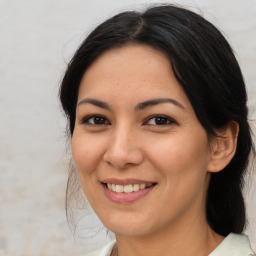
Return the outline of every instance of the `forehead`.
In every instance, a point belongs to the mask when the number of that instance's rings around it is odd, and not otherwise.
[[[147,78],[145,76],[150,69],[152,71],[160,68],[168,73],[172,72],[171,64],[165,55],[160,51],[150,46],[142,44],[128,44],[126,45],[112,48],[102,53],[89,67],[84,74],[83,79],[88,79],[95,75],[94,71],[97,69],[98,75],[98,79],[105,78],[120,78],[125,73],[129,74],[130,78],[136,77],[139,73],[142,77]],[[153,71],[152,75],[155,73]],[[93,77],[94,79],[97,77]]]
[[[137,99],[141,101],[151,98],[170,96],[181,100],[187,104],[189,104],[188,100],[182,88],[176,79],[173,73],[170,61],[167,58],[164,53],[146,45],[132,44],[108,50],[98,57],[85,72],[81,81],[79,91],[79,101],[84,97],[99,97],[104,100],[113,100],[114,97],[125,100]]]

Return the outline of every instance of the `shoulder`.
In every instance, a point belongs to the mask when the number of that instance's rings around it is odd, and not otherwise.
[[[113,248],[116,242],[117,241],[113,241],[109,243],[103,247],[97,250],[87,254],[83,255],[80,256],[110,256]]]
[[[230,233],[222,242],[209,256],[224,256],[228,255],[237,256],[253,256],[255,255],[251,248],[251,246],[247,236],[238,234]]]

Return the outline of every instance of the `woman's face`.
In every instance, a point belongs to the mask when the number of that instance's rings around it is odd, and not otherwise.
[[[191,105],[182,88],[175,78],[168,60],[164,54],[148,46],[142,45],[128,45],[122,47],[109,50],[102,54],[86,71],[81,81],[78,98],[75,127],[72,139],[72,149],[74,161],[78,172],[82,187],[89,202],[106,227],[117,234],[128,236],[150,235],[168,229],[185,226],[193,220],[205,218],[205,197],[209,179],[207,169],[211,159],[210,146],[206,132],[199,122]]]

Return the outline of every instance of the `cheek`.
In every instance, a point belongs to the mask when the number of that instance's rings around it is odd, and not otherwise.
[[[202,132],[197,132],[197,136],[190,136],[194,133],[189,133],[186,137],[186,133],[182,133],[181,135],[175,134],[170,134],[167,138],[163,140],[159,140],[151,141],[149,145],[151,145],[151,150],[147,152],[150,154],[150,158],[155,160],[153,161],[157,168],[157,169],[161,170],[162,175],[166,176],[166,182],[176,186],[189,186],[191,183],[191,186],[202,181],[207,171],[207,164],[209,160],[209,151],[208,140],[206,135],[203,130]]]
[[[102,140],[98,139],[96,139],[92,136],[86,136],[78,131],[75,130],[72,139],[72,153],[76,168],[77,168],[80,177],[84,175],[88,175],[92,173],[93,172],[100,161],[102,154],[103,149]]]
[[[208,146],[207,140],[203,135],[202,140],[185,138],[185,137],[162,144],[163,148],[162,152],[156,160],[159,170],[162,170],[163,180],[165,182],[165,186],[163,186],[163,194],[168,195],[163,199],[166,205],[170,204],[179,211],[185,211],[189,208],[195,206],[202,205],[206,191],[205,179],[207,174]]]
[[[74,162],[78,175],[82,188],[87,198],[91,205],[95,205],[95,189],[98,189],[98,178],[96,170],[101,161],[102,157],[102,151],[103,149],[102,140],[98,140],[81,132],[75,130],[72,139],[72,153]]]

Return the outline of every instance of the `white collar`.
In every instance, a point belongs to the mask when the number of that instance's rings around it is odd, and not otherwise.
[[[220,243],[220,244],[213,252],[208,255],[209,256],[255,256],[255,255],[251,248],[250,243],[247,237],[248,236],[231,233]],[[116,242],[115,240],[106,245],[102,248],[96,251],[95,251],[85,255],[87,256],[110,256],[113,248]]]
[[[251,256],[255,255],[252,250],[248,239],[247,236],[238,234],[230,233],[220,244],[213,252],[208,255],[211,256]]]

